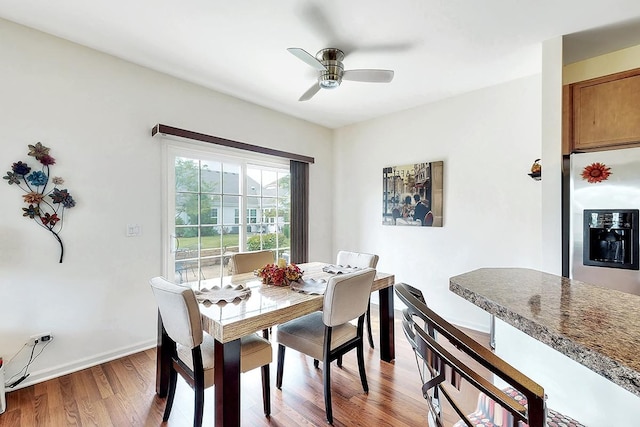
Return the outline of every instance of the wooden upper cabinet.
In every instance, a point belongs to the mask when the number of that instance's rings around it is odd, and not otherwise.
[[[569,147],[571,152],[616,148],[636,145],[640,145],[640,69],[636,69],[568,85],[564,90],[563,113],[565,148],[566,152],[566,140],[569,139]],[[568,118],[566,111],[571,112]]]

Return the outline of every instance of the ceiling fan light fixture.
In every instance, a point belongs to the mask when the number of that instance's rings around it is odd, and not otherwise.
[[[341,84],[344,71],[343,63],[340,60],[345,56],[341,51],[334,49],[324,49],[318,53],[318,57],[324,56],[321,62],[324,66],[325,70],[321,71],[318,80],[320,86],[325,89],[332,89],[337,88]]]
[[[342,79],[337,76],[333,77],[335,76],[325,75],[321,75],[319,79],[319,84],[322,88],[327,89],[333,89],[339,87]]]

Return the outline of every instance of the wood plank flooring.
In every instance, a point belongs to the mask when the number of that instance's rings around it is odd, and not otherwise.
[[[155,348],[15,391],[7,393],[7,411],[0,416],[0,427],[63,426],[97,426],[101,427],[144,426],[191,426],[193,422],[193,393],[187,384],[179,378],[174,405],[169,422],[161,424],[165,401],[155,395]],[[396,312],[396,360],[392,364],[380,361],[378,348],[371,349],[365,344],[365,362],[370,390],[368,394],[363,393],[359,379],[355,351],[345,357],[342,369],[331,365],[334,418],[334,426],[392,426],[397,427],[427,425],[427,407],[420,390],[421,385],[413,353],[404,336],[399,322],[400,314]],[[271,387],[272,413],[270,419],[263,416],[260,369],[241,375],[242,399],[241,405],[243,426],[326,426],[322,382],[322,368],[314,369],[313,360],[289,349],[286,354],[282,391],[275,388],[276,357],[271,366]],[[213,403],[215,386],[205,391],[204,425],[214,425]],[[473,338],[484,343],[488,341],[488,335],[469,331]],[[467,392],[470,411],[475,408],[477,394]],[[372,315],[375,342],[378,320]],[[456,416],[450,416],[452,424],[456,420]],[[274,342],[274,356],[278,347]]]

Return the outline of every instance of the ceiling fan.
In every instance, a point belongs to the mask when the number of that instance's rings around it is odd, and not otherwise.
[[[334,89],[341,85],[342,80],[347,80],[364,82],[385,83],[391,82],[394,76],[394,71],[390,70],[370,69],[366,69],[344,70],[343,61],[345,54],[340,49],[334,48],[326,48],[319,51],[315,57],[304,50],[300,48],[287,48],[289,52],[315,69],[319,72],[318,81],[305,92],[299,99],[299,101],[306,101],[310,99],[321,89]]]

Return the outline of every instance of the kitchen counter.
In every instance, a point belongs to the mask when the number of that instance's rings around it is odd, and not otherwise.
[[[640,397],[640,296],[633,295],[530,269],[512,268],[483,268],[452,277],[450,281],[450,290],[507,323],[560,352],[636,395]]]

